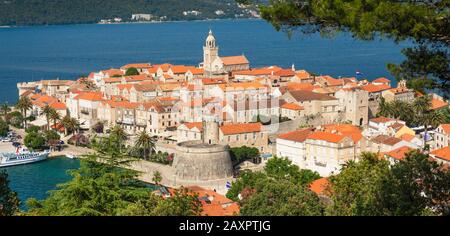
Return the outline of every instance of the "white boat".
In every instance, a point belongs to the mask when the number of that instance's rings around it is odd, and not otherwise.
[[[76,159],[77,157],[75,155],[71,154],[66,154],[66,157],[70,159]]]
[[[50,153],[49,151],[39,152],[31,152],[28,150],[29,149],[18,147],[15,153],[0,153],[0,167],[5,167],[19,165],[32,163],[42,161],[47,159]]]

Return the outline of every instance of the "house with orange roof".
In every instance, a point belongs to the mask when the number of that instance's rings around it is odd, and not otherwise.
[[[70,94],[69,98],[66,100],[66,104],[69,109],[71,117],[79,120],[82,129],[90,129],[93,124],[98,120],[98,107],[103,100],[104,102],[104,95],[100,92],[81,92],[77,94]]]
[[[153,66],[149,63],[135,63],[133,64],[129,64],[125,65],[120,68],[123,72],[126,72],[128,69],[133,68],[137,69],[139,73],[143,73],[148,74],[150,68],[151,69]]]
[[[380,86],[380,85],[389,86],[390,88],[391,84],[391,81],[388,79],[384,77],[379,77],[381,78],[378,78],[372,81],[372,84]]]
[[[305,161],[305,168],[317,172],[324,177],[339,173],[342,165],[349,161],[357,161],[359,154],[357,151],[356,144],[351,136],[337,132],[315,131],[306,137],[305,144],[306,159]]]
[[[284,103],[280,108],[280,112],[282,117],[286,117],[292,120],[294,120],[300,117],[304,116],[304,108],[301,106],[295,103]]]
[[[345,81],[342,79],[336,79],[328,75],[323,75],[325,76],[316,76],[314,81],[323,87],[341,87],[341,88],[345,85]]]
[[[102,80],[106,78],[117,77],[121,77],[125,75],[125,72],[123,71],[124,70],[111,68],[111,69],[99,71],[99,72],[93,74],[92,77],[93,82],[97,85],[99,85]]]
[[[295,91],[288,91],[280,98],[289,103],[295,103],[305,108],[305,116],[320,114],[323,119],[323,122],[328,123],[332,123],[337,121],[340,108],[339,100],[337,98],[323,94],[317,93],[311,91],[303,90],[299,90]]]
[[[54,97],[60,97],[60,95],[64,95],[68,94],[69,89],[71,85],[72,85],[76,82],[75,81],[69,80],[62,80],[56,79],[58,80],[44,80],[40,81],[38,88],[42,91],[41,92]]]
[[[313,76],[308,72],[305,70],[299,70],[295,72],[295,76],[292,78],[292,82],[306,83],[307,84],[314,83],[314,76]]]
[[[281,157],[287,158],[292,161],[292,163],[298,166],[303,169],[306,168],[306,150],[305,141],[308,136],[314,131],[312,128],[302,129],[278,135],[276,142],[276,156]]]
[[[415,144],[409,141],[391,136],[385,135],[380,135],[373,137],[369,142],[370,150],[377,153],[384,152],[389,152],[391,151],[399,148],[405,146],[409,147],[413,149],[417,149],[420,147]]]
[[[236,71],[232,72],[232,77],[233,77],[235,81],[242,82],[249,82],[253,81],[257,78],[267,78],[272,75],[273,75],[278,71],[283,69],[277,66],[270,66],[268,67],[258,68],[254,68],[247,70]]]
[[[230,147],[239,147],[244,146],[257,148],[262,153],[270,153],[268,142],[268,134],[263,131],[263,127],[261,123],[236,123],[232,124],[225,124],[219,127],[219,142],[230,145]]]
[[[409,135],[404,137],[408,137],[415,136],[416,132],[412,129],[402,122],[403,123],[396,122],[388,127],[387,132],[388,135],[393,136],[397,138],[400,138],[405,135]]]
[[[201,122],[187,122],[180,124],[177,128],[177,142],[183,142],[193,140],[202,140],[203,138],[203,123]]]
[[[154,136],[165,137],[167,138],[172,136],[176,137],[176,128],[179,124],[180,120],[180,115],[178,105],[178,100],[174,99],[155,99],[150,101],[141,103],[136,110],[136,121],[138,125],[144,127],[147,132]]]
[[[301,168],[316,171],[322,176],[326,177],[330,175],[339,173],[342,164],[350,160],[357,160],[361,152],[366,151],[367,147],[367,140],[362,136],[362,131],[359,127],[348,124],[331,124],[329,125],[321,126],[314,128],[308,128],[282,134],[277,137],[276,144],[276,154],[280,157],[286,157]]]
[[[448,146],[438,149],[435,150],[430,153],[430,156],[434,159],[439,163],[441,163],[445,165],[449,165],[450,163],[450,147]]]
[[[416,149],[407,146],[403,146],[385,153],[384,154],[384,158],[389,161],[391,165],[393,165],[398,162],[402,160],[406,157],[406,154]]]
[[[390,127],[397,123],[398,124],[405,125],[407,124],[403,121],[395,119],[384,117],[380,116],[382,117],[373,118],[369,120],[368,135],[371,136],[379,135],[381,134],[386,135],[390,135],[389,131],[389,127]]]
[[[129,92],[130,94],[130,101],[133,102],[144,102],[152,100],[156,98],[157,96],[157,84],[151,83],[137,83],[139,84],[134,84],[131,88]]]
[[[193,194],[197,195],[202,205],[202,211],[201,216],[236,216],[239,214],[240,210],[239,204],[229,199],[222,195],[221,195],[214,191],[210,190],[197,186],[190,186],[186,188],[194,193]]]
[[[210,91],[215,94],[216,97],[219,97],[225,100],[233,100],[249,98],[254,99],[264,99],[269,97],[270,90],[267,85],[264,85],[258,82],[243,82],[239,83],[220,84]]]
[[[450,124],[441,124],[434,130],[434,134],[433,135],[434,141],[433,148],[436,149],[443,148],[449,146],[450,146]]]
[[[397,100],[406,102],[410,102],[414,100],[415,96],[415,91],[412,89],[407,88],[406,83],[406,81],[400,81],[398,84],[397,88],[394,88],[386,90],[382,92],[382,96],[384,97],[387,102],[393,102],[391,101]]]

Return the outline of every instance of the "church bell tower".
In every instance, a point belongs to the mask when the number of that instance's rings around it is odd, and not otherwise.
[[[204,54],[203,67],[206,73],[207,72],[213,72],[214,70],[212,63],[219,57],[219,49],[216,44],[216,40],[211,30],[210,30],[204,46],[203,48]]]

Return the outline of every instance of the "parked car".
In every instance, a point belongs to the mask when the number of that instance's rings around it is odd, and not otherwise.
[[[21,145],[21,143],[19,142],[13,142],[12,145],[17,148],[18,147],[22,146]]]

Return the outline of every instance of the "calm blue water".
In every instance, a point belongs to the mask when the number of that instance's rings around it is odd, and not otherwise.
[[[17,99],[16,82],[58,78],[65,79],[74,79],[81,75],[87,75],[89,72],[135,62],[186,64],[197,65],[202,59],[202,45],[210,28],[214,31],[220,48],[221,55],[230,55],[245,54],[249,59],[253,67],[270,65],[274,64],[290,68],[294,62],[297,69],[304,69],[319,74],[329,74],[333,76],[354,76],[358,69],[369,79],[381,76],[390,77],[386,69],[386,64],[390,62],[400,62],[403,58],[400,52],[403,45],[397,45],[388,40],[365,42],[352,39],[349,35],[343,34],[333,39],[323,39],[318,35],[303,36],[297,35],[290,39],[282,32],[276,32],[267,22],[260,20],[224,20],[220,21],[179,22],[152,24],[90,25],[44,26],[36,27],[0,28],[0,102],[14,103]]]
[[[5,168],[9,174],[10,186],[13,190],[17,192],[20,200],[21,200],[21,208],[26,209],[25,203],[27,199],[32,197],[40,200],[46,198],[48,195],[48,191],[56,189],[57,184],[66,182],[72,178],[67,174],[67,170],[74,169],[78,169],[80,166],[80,161],[61,157],[61,158],[48,159],[48,160],[36,163]]]

